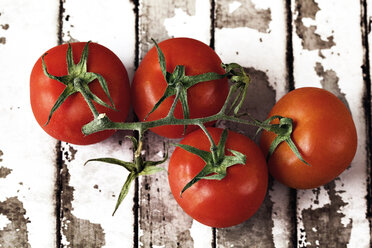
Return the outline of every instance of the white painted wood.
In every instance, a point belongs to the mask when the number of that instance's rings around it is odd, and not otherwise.
[[[148,247],[152,245],[154,247],[210,247],[212,243],[212,229],[204,225],[195,222],[187,215],[182,210],[177,204],[173,197],[169,187],[167,173],[160,173],[152,176],[143,177],[139,180],[140,184],[140,205],[141,209],[139,225],[140,229],[139,243],[141,247]],[[153,45],[151,38],[155,39],[159,42],[168,38],[175,37],[189,37],[197,39],[207,44],[210,44],[210,29],[211,25],[210,18],[210,1],[199,0],[189,1],[172,0],[162,1],[144,1],[140,1],[139,12],[139,57],[143,58],[147,52]],[[169,148],[170,155],[174,148],[171,144],[180,140],[168,140],[160,137],[152,133],[148,133],[145,140],[146,159],[159,160],[163,158],[159,154],[163,154],[164,148]],[[167,168],[168,164],[167,161],[163,166]]]
[[[91,40],[106,46],[118,55],[126,67],[131,79],[134,73],[135,45],[135,21],[134,4],[129,0],[87,1],[59,0],[1,0],[0,11],[0,84],[3,88],[0,92],[0,247],[56,247],[56,141],[45,133],[34,120],[29,103],[29,77],[33,64],[42,53],[57,44],[59,3],[63,4],[62,42]],[[358,152],[350,168],[330,185],[313,190],[302,190],[297,192],[297,219],[299,247],[307,245],[323,247],[322,240],[311,239],[309,234],[322,232],[321,236],[340,235],[333,230],[344,228],[351,235],[347,242],[347,247],[369,248],[371,234],[366,216],[367,176],[366,144],[367,140],[362,98],[365,88],[362,76],[363,55],[360,24],[360,1],[315,0],[299,1],[292,0],[294,69],[295,87],[310,86],[322,87],[321,83],[326,73],[330,75],[347,101],[356,123],[359,137]],[[96,162],[83,166],[84,162],[90,158],[110,156],[125,160],[131,160],[130,142],[123,138],[128,132],[119,132],[104,142],[86,147],[62,143],[63,175],[65,192],[61,192],[64,205],[72,208],[70,214],[61,219],[62,245],[67,248],[78,244],[66,234],[77,236],[80,241],[92,234],[82,229],[87,226],[103,236],[90,242],[98,247],[133,247],[134,233],[133,200],[134,192],[133,185],[126,199],[114,217],[111,216],[119,192],[127,174],[123,168]],[[259,93],[272,99],[264,104],[272,104],[271,100],[280,98],[287,90],[285,1],[263,0],[230,1],[216,0],[216,9],[215,49],[224,62],[237,62],[248,68],[255,81],[268,85],[253,88],[251,99],[256,105],[261,101]],[[145,205],[147,195],[140,195],[141,212],[157,213],[152,215],[155,229],[139,228],[139,246],[146,247],[151,241],[154,247],[168,247],[177,243],[176,238],[186,247],[210,247],[213,239],[211,229],[190,219],[172,200],[166,175],[157,175],[140,180],[140,193],[150,193],[151,204]],[[140,0],[139,32],[140,44],[139,55],[140,59],[151,46],[150,38],[160,40],[170,37],[186,36],[196,38],[209,45],[210,39],[210,1],[148,1]],[[288,188],[274,181],[268,193],[265,208],[261,210],[252,223],[248,222],[235,228],[229,233],[217,229],[217,247],[247,245],[245,238],[255,230],[247,227],[273,222],[267,241],[256,235],[255,246],[263,243],[268,247],[292,247],[291,231],[292,227]],[[340,218],[332,229],[324,231],[304,222],[305,213],[311,216],[324,211],[335,213]],[[148,134],[148,158],[161,159],[164,146],[170,142],[153,134]],[[249,135],[254,131],[232,125],[230,127]],[[372,0],[367,0],[368,21],[372,16]],[[299,18],[297,2],[307,8]],[[218,20],[221,10],[229,20]],[[146,191],[146,182],[151,182],[152,190]],[[368,38],[370,48],[372,43],[372,36],[369,31]],[[268,113],[259,112],[259,118],[263,117]],[[143,215],[138,221],[147,222]],[[8,213],[15,213],[16,220]],[[246,106],[246,110],[252,110],[252,106]],[[160,216],[167,219],[155,219]]]
[[[205,44],[209,44],[210,38],[210,14],[209,16],[211,6],[209,1],[201,0],[194,0],[195,4],[194,8],[196,13],[190,14],[186,12],[188,11],[176,6],[174,10],[174,16],[169,17],[164,19],[164,26],[168,36],[171,37],[187,37],[197,39],[205,43]]]
[[[249,0],[242,3],[239,1],[227,1],[217,0],[217,6],[220,4],[228,8],[223,10],[228,12],[227,17],[236,16],[237,19],[241,19],[243,23],[238,23],[234,24],[233,20],[221,20],[221,25],[217,19],[217,23],[216,34],[216,51],[223,60],[224,63],[236,62],[246,67],[252,67],[266,73],[271,87],[275,88],[277,100],[287,92],[286,73],[286,59],[285,55],[286,47],[286,18],[285,1],[274,1],[270,0],[258,1]],[[224,28],[219,27],[220,25]]]
[[[298,230],[300,242],[315,244],[316,242],[322,248],[324,240],[312,240],[308,238],[302,218],[305,211],[322,211],[329,208],[333,211],[339,213],[341,218],[340,223],[334,220],[334,225],[344,228],[344,233],[332,233],[332,235],[344,235],[350,232],[350,239],[346,240],[348,247],[369,247],[370,237],[369,224],[366,218],[367,175],[366,146],[366,129],[362,102],[364,93],[364,84],[362,74],[363,55],[360,22],[360,2],[356,1],[308,1],[307,11],[302,12],[300,18],[296,8],[296,2],[292,1],[295,27],[293,33],[294,59],[294,73],[295,87],[311,86],[322,87],[321,80],[333,80],[333,89],[328,89],[342,98],[344,93],[356,125],[358,136],[358,148],[357,153],[350,167],[337,179],[326,188],[322,187],[316,190],[299,191],[297,212],[298,218]],[[307,231],[314,233],[323,231],[308,227]],[[304,35],[306,31],[308,36],[300,40],[298,32]],[[325,73],[333,77],[328,79],[321,73],[322,67]],[[304,32],[300,32],[301,24]]]
[[[285,186],[274,180],[272,189],[268,193],[270,198],[273,203],[272,212],[272,217],[274,225],[272,229],[273,240],[276,248],[281,248],[292,247],[293,244],[291,243],[292,237],[293,225],[291,217],[293,213],[291,212],[292,208],[290,198],[290,193],[289,189]]]
[[[24,1],[2,0],[0,8],[0,80],[2,88],[0,92],[0,168],[7,168],[9,173],[0,178],[0,243],[0,247],[54,247],[56,235],[55,206],[55,149],[56,141],[47,135],[38,125],[33,116],[29,101],[29,79],[32,66],[45,50],[56,45],[57,41],[57,29],[58,1],[42,0],[36,4],[31,1]],[[11,221],[14,216],[17,220]]]
[[[190,229],[190,234],[192,238],[193,242],[195,248],[202,247],[210,247],[211,245],[211,240],[213,240],[211,229],[195,220],[193,220],[192,225]]]
[[[134,182],[126,198],[116,213],[114,217],[111,216],[115,206],[117,198],[128,174],[124,168],[118,166],[95,162],[90,163],[84,167],[83,165],[88,159],[102,157],[112,157],[127,161],[132,161],[132,146],[130,140],[124,137],[131,132],[117,132],[115,135],[104,141],[91,146],[73,146],[62,142],[62,148],[67,154],[62,155],[70,175],[69,186],[73,187],[72,218],[89,221],[92,228],[98,227],[97,233],[104,234],[103,240],[98,240],[96,246],[103,244],[103,247],[133,247],[134,226],[133,208]],[[63,41],[67,42],[91,40],[107,47],[119,57],[125,66],[131,81],[134,71],[135,45],[135,21],[134,4],[130,1],[113,0],[107,1],[88,0],[80,1],[66,0],[63,4],[64,11],[63,16]],[[80,232],[83,227],[71,226],[72,230],[64,230],[71,223],[62,219],[63,246],[69,247],[69,232]],[[81,241],[74,246],[83,245]],[[87,239],[91,238],[88,234]],[[62,192],[62,201],[64,196]]]
[[[264,120],[275,101],[287,92],[286,43],[286,18],[285,1],[278,1],[266,0],[264,1],[217,1],[217,7],[215,38],[215,48],[224,63],[236,62],[249,69],[252,80],[244,110],[249,112],[253,117]],[[221,233],[218,242],[218,247],[228,247],[236,245],[256,245],[264,247],[291,247],[290,238],[292,228],[289,211],[289,189],[274,181],[262,206],[269,214],[259,212],[250,220],[239,228],[228,231],[218,230],[217,233]],[[233,130],[244,133],[252,138],[256,129],[248,126],[222,123]],[[272,221],[272,228],[268,229],[265,224]],[[246,237],[238,238],[241,232],[247,233]],[[252,231],[253,226],[258,226],[258,230]]]
[[[84,41],[93,41],[105,46],[114,52],[119,57],[126,67],[131,80],[134,72],[135,44],[135,20],[134,5],[132,1],[128,0],[121,1],[119,0],[108,0],[104,1],[96,0],[79,0],[81,1],[66,0],[63,5],[64,9],[63,18],[63,32],[62,36],[63,42]]]
[[[112,157],[126,161],[131,161],[132,157],[131,144],[123,138],[130,133],[119,132],[107,140],[87,147],[63,144],[65,150],[63,157],[69,171],[70,177],[69,185],[73,188],[73,196],[71,216],[62,219],[62,234],[65,238],[63,243],[67,248],[70,242],[66,237],[71,233],[65,233],[64,228],[72,228],[71,232],[81,232],[81,226],[70,226],[70,219],[75,217],[80,220],[87,220],[90,224],[86,228],[96,229],[96,224],[104,233],[104,240],[99,240],[96,245],[102,241],[104,241],[104,247],[132,247],[134,231],[133,207],[134,183],[133,184],[125,200],[124,200],[114,216],[112,216],[121,188],[124,183],[128,173],[125,169],[117,165],[113,165],[97,162],[92,162],[84,166],[84,163],[89,159],[101,157]],[[86,238],[93,238],[87,235]],[[101,233],[100,229],[96,232]],[[62,192],[62,198],[64,197]]]

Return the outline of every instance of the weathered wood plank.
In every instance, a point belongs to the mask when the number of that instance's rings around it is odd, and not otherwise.
[[[318,189],[298,191],[297,195],[298,247],[370,247],[370,233],[368,220],[366,219],[367,207],[366,203],[367,189],[366,129],[363,108],[364,85],[362,72],[363,56],[361,26],[361,11],[359,1],[320,1],[308,0],[306,1],[292,1],[294,28],[293,32],[294,64],[294,73],[295,87],[312,86],[321,87],[334,93],[349,107],[356,125],[358,134],[358,148],[357,153],[350,167],[334,181]]]
[[[211,6],[209,1],[194,0],[188,1],[169,0],[159,1],[145,1],[140,1],[139,12],[139,41],[140,51],[139,49],[140,58],[142,58],[153,45],[151,38],[161,41],[173,37],[183,37],[181,36],[197,39],[207,44],[210,42],[210,10]]]
[[[128,174],[126,170],[118,166],[95,162],[90,163],[84,167],[84,163],[89,159],[100,157],[112,157],[127,161],[132,161],[132,149],[131,142],[124,137],[132,132],[118,132],[113,136],[98,144],[87,146],[77,146],[65,143],[61,145],[62,160],[61,169],[61,225],[62,247],[133,247],[134,233],[133,201],[134,193],[134,184],[131,188],[127,197],[113,218],[112,214],[122,186]],[[117,54],[127,68],[129,76],[133,77],[135,52],[135,14],[133,10],[134,6],[130,1],[123,1],[115,0],[102,2],[98,1],[73,1],[67,0],[63,2],[62,33],[62,42],[86,41],[90,40],[102,44]]]
[[[29,101],[29,77],[33,65],[46,48],[56,45],[58,1],[40,1],[37,5],[29,1],[11,1],[6,0],[1,2],[0,11],[0,80],[2,88],[0,92],[0,197],[0,247],[4,248],[21,247],[55,247],[56,235],[55,202],[54,196],[56,171],[55,163],[56,157],[55,149],[56,141],[43,132],[34,119]]]
[[[212,230],[208,227],[197,223],[187,216],[177,204],[173,197],[168,185],[167,173],[162,173],[151,176],[140,178],[140,211],[139,224],[140,232],[139,243],[141,247],[206,247],[211,246],[212,240]],[[139,57],[143,58],[147,51],[152,47],[151,38],[160,41],[172,37],[185,36],[195,38],[209,45],[210,35],[210,6],[209,1],[151,1],[148,0],[140,2],[139,11],[139,38],[140,52]],[[161,160],[165,150],[169,148],[169,155],[174,149],[170,144],[178,141],[164,139],[150,132],[146,136],[146,159]],[[167,169],[167,163],[163,166]]]
[[[215,49],[225,63],[236,62],[245,67],[252,79],[243,110],[249,113],[257,119],[264,120],[277,99],[281,97],[288,89],[286,62],[286,16],[285,1],[247,1],[216,1],[216,12]],[[268,194],[262,206],[252,218],[240,225],[231,228],[217,229],[217,247],[290,247],[290,236],[292,232],[290,198],[289,189],[273,181],[270,181]],[[220,126],[226,126],[233,130],[243,133],[252,138],[255,136],[256,128],[229,123],[220,123]]]
[[[367,180],[368,186],[368,193],[367,204],[368,208],[367,213],[367,217],[369,218],[370,230],[371,235],[372,233],[372,86],[371,77],[372,65],[371,67],[372,56],[370,50],[372,43],[371,25],[372,15],[372,1],[361,1],[362,5],[362,15],[363,19],[362,24],[363,37],[364,53],[364,72],[365,90],[366,88],[364,106],[366,119],[366,123],[367,133],[366,137],[367,157],[368,155],[367,162],[368,167],[367,174],[369,176]],[[370,238],[370,244],[372,244],[372,235]]]
[[[134,222],[132,209],[133,207],[133,201],[134,187],[132,187],[116,214],[112,216],[116,201],[122,186],[128,174],[126,170],[118,166],[105,164],[96,162],[92,162],[84,167],[83,165],[88,159],[100,157],[112,157],[128,161],[132,159],[131,143],[124,141],[124,136],[131,133],[125,133],[119,132],[107,140],[97,144],[86,147],[76,146],[64,143],[62,144],[63,162],[61,170],[62,182],[61,188],[62,192],[61,201],[61,227],[62,243],[63,247],[73,247],[77,246],[90,247],[102,247],[105,245],[109,247],[133,247]]]

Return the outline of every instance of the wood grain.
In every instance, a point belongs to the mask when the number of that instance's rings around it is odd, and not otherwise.
[[[118,196],[128,174],[126,170],[118,166],[96,162],[92,162],[87,165],[83,166],[88,159],[104,157],[112,157],[126,161],[132,161],[132,148],[131,141],[125,138],[126,135],[134,135],[130,132],[118,132],[111,137],[104,141],[97,144],[86,146],[77,146],[66,143],[61,143],[60,188],[61,192],[60,229],[62,247],[132,247],[134,238],[134,221],[133,209],[134,186],[132,186],[127,197],[113,217],[112,215]],[[100,1],[73,1],[67,0],[62,3],[63,12],[61,17],[62,25],[62,42],[86,41],[91,40],[107,47],[119,57],[127,69],[129,76],[133,77],[135,53],[135,14],[133,10],[134,6],[130,1],[111,0],[104,3]]]
[[[56,238],[55,199],[55,177],[56,173],[55,162],[56,156],[55,149],[56,141],[45,134],[34,119],[29,102],[29,77],[33,65],[46,48],[56,46],[57,21],[54,16],[58,11],[58,3],[51,1],[40,1],[37,6],[29,1],[6,1],[1,1],[0,12],[0,80],[2,88],[0,92],[0,113],[1,117],[0,126],[0,247],[4,248],[21,247],[54,247]]]
[[[216,1],[216,24],[215,43],[216,50],[224,62],[237,62],[246,68],[247,73],[251,76],[252,83],[249,87],[245,104],[241,112],[250,113],[255,119],[264,120],[277,99],[283,95],[288,89],[286,63],[286,25],[285,2],[277,1],[246,1]],[[290,237],[293,231],[291,223],[290,190],[270,179],[269,190],[265,200],[258,212],[249,220],[238,226],[230,228],[217,230],[217,247],[290,247]],[[226,127],[244,134],[251,138],[255,137],[256,128],[232,123],[220,123],[220,127]],[[257,136],[254,141],[259,141]]]
[[[372,69],[371,64],[372,57],[370,50],[371,45],[372,47],[371,23],[372,17],[372,5],[371,1],[362,1],[361,9],[363,38],[362,40],[364,55],[364,60],[363,73],[365,85],[365,90],[364,105],[367,131],[366,135],[367,161],[367,175],[369,175],[367,181],[368,185],[367,210],[367,217],[369,221],[370,231],[370,243],[372,246],[372,180],[372,92],[371,73]]]
[[[183,211],[177,204],[172,195],[169,188],[167,174],[163,173],[152,176],[145,177],[140,179],[140,217],[139,222],[140,232],[139,243],[141,247],[207,247],[211,245],[212,241],[212,230],[208,227],[196,223],[188,216]],[[148,1],[141,1],[139,8],[139,42],[140,46],[139,55],[141,59],[153,45],[150,41],[153,38],[158,41],[173,37],[185,36],[195,38],[209,44],[210,34],[210,4],[206,1],[164,1],[160,2]],[[146,159],[160,160],[164,155],[167,148],[170,155],[174,148],[170,143],[179,142],[176,140],[168,140],[160,137],[155,134],[149,132],[146,136]],[[163,166],[167,168],[168,162]]]
[[[362,42],[361,23],[360,15],[361,11],[359,2],[340,1],[324,1],[318,2],[311,0],[305,1],[292,1],[294,26],[293,42],[294,52],[294,73],[295,87],[312,86],[321,87],[334,93],[349,107],[357,128],[358,138],[358,148],[357,153],[350,167],[336,179],[323,187],[314,190],[298,191],[297,198],[298,238],[300,247],[369,247],[370,243],[369,224],[366,218],[367,210],[367,184],[366,128],[364,118],[363,107],[364,85],[362,72],[363,58]],[[343,18],[346,14],[349,18]]]
[[[371,248],[371,169],[372,111],[371,88],[372,0],[351,1],[343,0],[235,0],[188,0],[137,1],[125,0],[53,0],[2,0],[0,7],[0,131],[0,248],[37,247],[155,247],[209,247],[213,248],[242,247],[274,247],[278,248],[301,247]],[[252,81],[243,110],[262,121],[277,100],[291,89],[306,86],[321,87],[334,93],[349,107],[358,131],[358,148],[356,156],[348,169],[336,179],[323,187],[311,190],[292,190],[271,179],[268,192],[262,207],[250,220],[232,228],[212,229],[197,222],[185,214],[175,201],[169,189],[166,172],[139,179],[114,217],[111,216],[120,190],[128,173],[122,168],[97,162],[82,166],[88,159],[107,156],[129,161],[132,159],[132,145],[125,137],[132,132],[118,132],[110,138],[98,144],[84,147],[59,142],[48,136],[35,122],[29,102],[29,77],[32,66],[44,51],[60,43],[91,40],[106,46],[119,56],[132,80],[137,65],[152,46],[151,38],[161,41],[168,38],[182,36],[195,38],[213,47],[225,63],[237,62],[244,66]],[[164,139],[148,131],[145,138],[145,155],[147,159],[161,160],[168,148],[170,155],[174,148],[171,144],[180,141]],[[219,121],[218,126],[232,129],[253,138],[256,128]],[[128,120],[135,120],[132,113]]]

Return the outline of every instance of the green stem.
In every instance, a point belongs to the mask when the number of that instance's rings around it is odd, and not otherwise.
[[[229,90],[228,95],[226,99],[224,104],[220,110],[218,114],[224,114],[227,108],[228,103],[229,103],[231,98],[237,87],[237,85],[235,84],[233,85],[229,88]]]
[[[178,119],[173,116],[168,116],[162,119],[146,122],[113,122],[105,115],[100,115],[100,116],[84,126],[82,129],[83,133],[86,135],[105,130],[135,130],[139,131],[165,125],[198,125],[201,123],[211,122],[221,120],[233,122],[248,125],[259,127],[269,131],[272,127],[272,124],[267,124],[254,119],[254,121],[227,115],[221,112],[214,115],[202,118],[188,119]]]
[[[143,163],[142,156],[141,152],[142,152],[143,143],[142,139],[139,139],[138,142],[138,146],[135,152],[134,153],[134,161],[137,171],[137,172],[141,172],[143,169]]]
[[[217,152],[217,147],[213,139],[205,126],[201,121],[198,125],[204,132],[208,138],[211,144],[210,150],[212,155],[213,165],[218,165],[219,163],[218,159],[219,160]]]

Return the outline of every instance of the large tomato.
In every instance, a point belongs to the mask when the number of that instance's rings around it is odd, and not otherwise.
[[[226,177],[221,180],[212,180],[202,179],[189,188],[180,197],[180,192],[187,183],[201,171],[205,164],[201,158],[177,146],[170,159],[169,166],[169,182],[172,193],[178,203],[186,213],[198,221],[206,225],[214,227],[226,227],[236,225],[248,219],[257,211],[264,199],[266,194],[268,181],[268,173],[265,159],[259,147],[251,140],[245,136],[231,131],[229,131],[225,148],[225,154],[232,155],[228,150],[234,150],[246,155],[246,163],[234,165],[228,168]],[[187,135],[180,143],[193,146],[201,150],[210,151],[210,143],[207,137],[203,131],[200,129]],[[219,142],[222,133],[221,129],[209,127],[208,130],[216,144]]]
[[[177,65],[181,65],[185,66],[185,74],[190,76],[210,72],[215,72],[223,75],[225,72],[221,67],[221,61],[217,54],[208,46],[201,42],[194,39],[186,38],[172,38],[159,43],[160,48],[164,54],[166,62],[166,67],[168,72],[172,72]],[[134,111],[142,122],[146,116],[163,95],[167,86],[167,84],[162,73],[156,48],[154,46],[145,56],[139,66],[134,76],[131,88],[132,92]],[[190,113],[190,118],[196,118],[208,116],[215,114],[221,109],[228,93],[228,82],[226,78],[223,79],[202,82],[189,88],[187,96]],[[184,126],[162,126],[150,129],[154,132],[162,136],[170,138],[179,138],[183,136]],[[168,113],[175,97],[173,96],[165,100],[145,121],[156,120],[165,117]],[[174,115],[178,118],[183,118],[182,106],[179,102],[175,110]],[[187,127],[187,134],[197,128],[194,126]]]
[[[83,145],[95,143],[104,140],[115,132],[111,130],[96,133],[86,136],[82,134],[81,127],[93,120],[93,115],[82,95],[79,93],[72,94],[54,113],[48,124],[46,125],[50,111],[60,95],[66,86],[62,83],[50,78],[44,74],[42,66],[42,60],[40,57],[35,64],[31,73],[30,82],[30,94],[31,106],[35,117],[40,126],[50,135],[56,139],[75,144]],[[109,92],[117,110],[113,110],[95,103],[98,112],[105,113],[113,121],[125,121],[129,111],[130,103],[130,90],[129,81],[126,69],[120,60],[114,53],[104,46],[94,43],[90,43],[87,64],[87,71],[97,73],[104,77],[107,83]],[[47,69],[50,74],[56,76],[60,76],[67,75],[66,52],[67,54],[68,44],[63,44],[50,49],[44,58]],[[108,104],[110,104],[109,99],[101,87],[97,79],[96,79],[88,85],[92,92]],[[80,42],[76,43],[71,43],[73,54],[73,58],[75,65],[79,62],[83,49],[86,43]]]
[[[333,94],[325,90],[317,88],[308,87],[296,89],[287,94],[275,104],[268,116],[279,115],[293,119],[294,127],[292,138],[303,158],[310,166],[300,161],[285,142],[279,145],[272,155],[268,162],[269,170],[273,177],[282,183],[290,187],[300,189],[305,189],[314,188],[326,184],[335,178],[347,168],[351,162],[356,152],[357,144],[357,136],[356,129],[351,114],[345,105]],[[265,153],[267,153],[271,143],[275,138],[275,134],[264,131],[261,136],[260,145]]]

